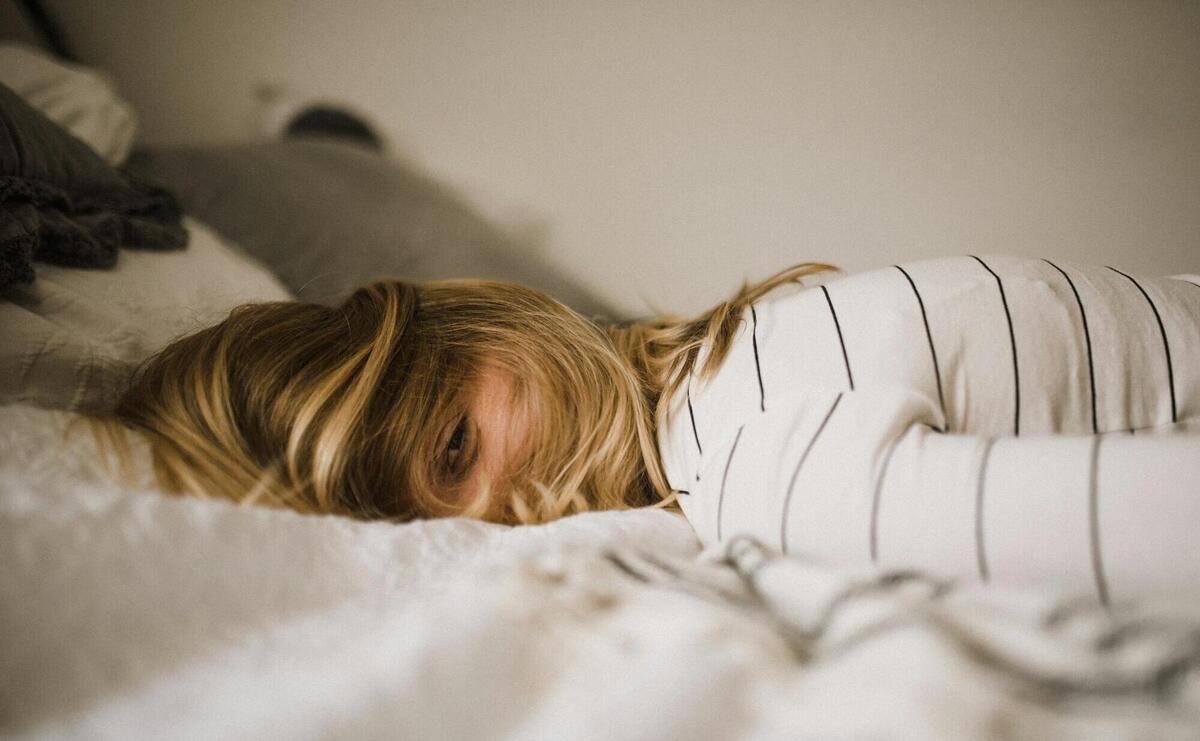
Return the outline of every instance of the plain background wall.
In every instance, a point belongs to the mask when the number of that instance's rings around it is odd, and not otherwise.
[[[797,260],[826,260],[853,270],[938,254],[1011,252],[1114,265],[1147,273],[1200,271],[1200,3],[1084,0],[948,2],[447,2],[236,0],[193,2],[54,0],[48,3],[84,60],[110,70],[142,115],[144,142],[156,143],[217,142],[250,138],[261,110],[254,93],[263,83],[349,102],[372,114],[399,150],[476,199],[483,207],[628,313],[701,310],[745,278],[760,278]]]

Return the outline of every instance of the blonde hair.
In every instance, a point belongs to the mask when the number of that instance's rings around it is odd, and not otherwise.
[[[608,327],[608,334],[618,351],[637,375],[644,399],[656,419],[660,418],[678,388],[691,374],[701,384],[720,368],[729,350],[743,315],[749,307],[775,289],[790,283],[802,283],[805,277],[826,272],[836,272],[839,268],[821,263],[801,263],[786,269],[758,283],[744,283],[734,296],[695,318],[688,320],[666,317],[647,323]],[[710,348],[702,368],[696,367],[701,347]]]
[[[174,342],[140,367],[112,417],[98,422],[110,441],[118,427],[137,429],[149,440],[155,474],[162,488],[181,494],[216,496],[307,512],[394,519],[459,515],[509,523],[545,522],[575,512],[668,504],[673,498],[658,459],[654,420],[660,407],[692,369],[700,346],[712,346],[702,377],[719,367],[746,306],[777,286],[831,267],[805,263],[750,287],[696,319],[601,328],[541,293],[515,285],[485,281],[439,281],[416,285],[387,280],[362,287],[337,308],[296,302],[247,305],[235,310],[225,321]],[[514,380],[514,400],[529,422],[522,460],[489,484],[490,491],[463,507],[445,495],[454,482],[442,462],[448,435],[462,417],[485,368],[499,368]]]

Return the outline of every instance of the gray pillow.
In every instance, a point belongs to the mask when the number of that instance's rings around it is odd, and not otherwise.
[[[528,249],[524,249],[447,188],[402,162],[338,140],[295,138],[280,141],[220,147],[159,149],[134,153],[127,168],[142,178],[173,190],[188,213],[207,223],[273,269],[285,285],[303,300],[330,303],[372,278],[391,277],[415,281],[462,276],[517,282],[546,292],[587,316],[614,315],[608,306]]]

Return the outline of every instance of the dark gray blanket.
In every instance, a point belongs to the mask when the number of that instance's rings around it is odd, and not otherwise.
[[[29,105],[12,90],[0,84],[0,288],[34,281],[33,260],[75,267],[110,267],[116,262],[118,247],[168,250],[185,246],[188,237],[181,223],[182,212],[173,196],[163,189],[146,185],[113,169],[92,150]]]

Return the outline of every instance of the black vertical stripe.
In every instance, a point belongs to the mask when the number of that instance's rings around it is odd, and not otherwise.
[[[1127,278],[1138,290],[1149,304],[1158,325],[1163,343],[1166,361],[1171,405],[1171,423],[1177,423],[1176,400],[1174,385],[1174,378],[1172,361],[1168,339],[1161,316],[1155,304],[1148,294],[1136,279],[1110,266],[1105,267]]]
[[[751,303],[752,322],[753,320],[752,333],[752,344],[756,369],[757,378],[760,391],[760,411],[765,411],[765,393],[761,369],[757,339],[757,318],[754,306]]]
[[[1052,262],[1043,258],[1045,262],[1059,272],[1066,280],[1076,300],[1080,315],[1085,339],[1088,365],[1088,375],[1091,410],[1091,421],[1094,434],[1098,434],[1097,403],[1092,344],[1087,317],[1081,298],[1070,276],[1058,266]]]
[[[886,453],[874,488],[870,522],[869,545],[871,563],[878,563],[878,534],[879,514],[882,488],[891,459],[902,438],[898,438],[891,443]]]
[[[700,482],[700,467],[702,462],[703,452],[698,433],[696,421],[690,395],[690,388],[692,377],[689,376],[687,392],[687,405],[693,433],[698,452],[698,457],[696,467],[695,480]]]
[[[1014,377],[1014,436],[1019,436],[1020,423],[1020,378],[1014,328],[1002,281],[998,275],[979,257],[972,255],[971,257],[979,263],[995,279],[1000,296],[1008,328]]]
[[[799,473],[805,461],[827,424],[841,400],[843,393],[839,393],[814,434],[802,453],[793,472],[785,497],[781,519],[780,537],[781,551],[787,554],[787,528],[790,505],[795,484]]]
[[[1093,573],[1100,603],[1106,606],[1110,604],[1108,585],[1104,569],[1100,536],[1098,505],[1098,466],[1100,442],[1102,438],[1094,435],[1090,451],[1088,504],[1090,548]]]
[[[986,477],[991,451],[995,441],[990,438],[985,442],[982,454],[977,482],[975,509],[975,537],[977,568],[981,580],[985,583],[989,582],[990,576],[986,554],[985,539],[985,523],[984,512]]]
[[[699,438],[692,403],[690,397],[690,387],[687,391],[687,405],[692,429],[699,456],[703,454],[702,447]]]
[[[828,290],[823,284],[821,288],[827,302],[838,337],[844,362],[847,377],[850,390],[854,391],[854,382],[843,335],[837,315]]]
[[[933,341],[923,300],[911,276],[899,265],[895,265],[896,269],[902,273],[912,289],[918,303],[931,355],[937,388],[940,408],[942,413],[946,428],[949,429],[949,421],[947,417],[942,384],[935,346]]]
[[[725,465],[720,487],[717,510],[716,535],[718,543],[722,540],[722,525],[723,503],[726,487],[726,483],[731,463],[745,425],[741,425],[738,430],[732,445]]]

